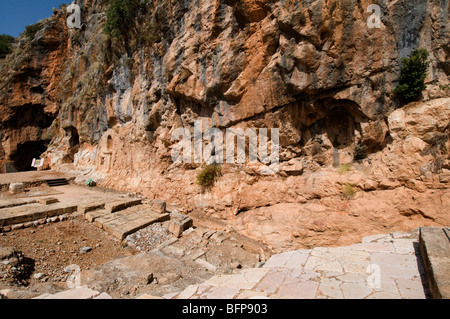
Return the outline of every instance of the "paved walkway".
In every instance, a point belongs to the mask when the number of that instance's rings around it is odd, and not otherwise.
[[[346,247],[334,248],[318,248],[288,252],[272,256],[262,268],[246,269],[238,274],[216,276],[201,284],[190,286],[182,292],[166,295],[165,299],[233,299],[284,298],[307,299],[326,298],[349,299],[422,299],[426,297],[421,277],[423,273],[420,257],[416,255],[418,239],[418,232],[411,233],[392,233],[387,235],[373,236],[364,238],[362,243]]]
[[[216,276],[201,284],[189,286],[183,291],[166,295],[162,298],[148,295],[141,295],[136,299],[301,299],[423,299],[427,297],[422,279],[423,273],[421,258],[417,256],[418,246],[418,232],[406,233],[395,232],[390,234],[374,236],[364,238],[362,243],[340,248],[318,248],[288,252],[272,256],[262,268],[245,269],[236,274]],[[81,287],[53,295],[45,294],[35,299],[111,299],[108,294]]]

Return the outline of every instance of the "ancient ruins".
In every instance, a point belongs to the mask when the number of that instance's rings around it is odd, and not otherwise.
[[[16,39],[11,52],[0,63],[0,299],[398,299],[450,298],[450,140],[450,30],[448,1],[381,1],[323,0],[304,1],[290,0],[196,1],[76,0],[71,7],[61,6]],[[426,49],[428,59],[422,95],[407,103],[395,93],[406,59]],[[122,1],[133,18],[114,26],[111,11]]]

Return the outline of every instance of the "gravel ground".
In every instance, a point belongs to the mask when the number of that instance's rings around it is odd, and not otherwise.
[[[169,222],[165,222],[163,223],[157,223],[149,226],[131,235],[126,238],[126,243],[133,248],[140,252],[149,252],[156,248],[163,243],[172,238],[172,236],[169,231]]]

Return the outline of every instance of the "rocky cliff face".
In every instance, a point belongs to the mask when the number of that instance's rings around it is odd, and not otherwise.
[[[243,232],[279,249],[324,243],[342,244],[393,227],[410,228],[426,223],[448,224],[449,126],[450,101],[449,96],[449,1],[381,1],[381,28],[368,28],[370,1],[272,1],[268,0],[222,1],[153,1],[139,14],[137,32],[131,32],[127,45],[102,33],[106,18],[104,1],[87,0],[79,2],[83,10],[83,27],[79,30],[66,27],[67,12],[60,10],[42,23],[42,28],[31,41],[22,37],[13,54],[3,61],[0,70],[0,113],[1,131],[0,162],[2,167],[28,168],[32,158],[43,154],[48,168],[76,171],[80,181],[95,178],[100,185],[133,191],[181,203],[193,209],[200,208],[233,224]],[[214,188],[205,193],[194,183],[201,164],[174,164],[170,154],[177,143],[171,134],[181,126],[193,132],[194,121],[202,120],[203,128],[278,128],[280,132],[280,170],[274,176],[261,175],[258,164],[223,165],[223,175]],[[430,51],[432,61],[422,104],[412,104],[403,109],[391,94],[400,73],[400,60],[419,47]]]

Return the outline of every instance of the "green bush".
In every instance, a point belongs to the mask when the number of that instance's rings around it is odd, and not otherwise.
[[[37,24],[27,26],[25,29],[24,34],[31,40],[33,40],[37,32],[41,30],[42,29],[42,25],[41,25],[37,23]]]
[[[104,29],[105,33],[113,37],[125,37],[129,31],[131,29],[135,27],[136,19],[138,13],[141,6],[140,0],[111,0],[110,5],[106,13],[107,19]],[[145,3],[141,4],[145,6]]]
[[[399,84],[395,89],[393,93],[399,97],[403,102],[408,103],[418,100],[420,98],[422,91],[426,89],[425,81],[430,61],[428,60],[429,52],[425,49],[420,49],[415,51],[407,58],[402,58],[402,66]]]
[[[9,35],[3,34],[1,35],[0,36],[0,59],[2,59],[12,52],[12,45],[15,41],[15,38]]]
[[[202,188],[209,188],[213,186],[216,180],[219,176],[221,172],[221,166],[217,164],[212,164],[208,165],[204,165],[201,172],[197,175],[197,181],[196,181],[198,185],[202,186]]]

